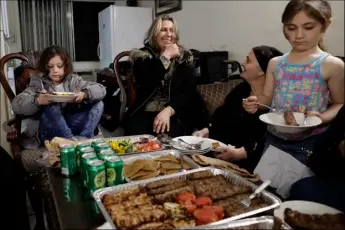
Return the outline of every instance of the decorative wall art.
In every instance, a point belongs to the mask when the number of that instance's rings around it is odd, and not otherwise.
[[[182,0],[155,0],[155,15],[158,16],[163,14],[167,14],[181,10],[182,10]]]

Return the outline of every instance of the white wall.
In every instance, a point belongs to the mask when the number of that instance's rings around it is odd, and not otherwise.
[[[267,45],[274,46],[284,52],[289,51],[290,46],[284,37],[282,32],[281,15],[288,1],[243,1],[182,1],[182,10],[171,14],[177,20],[180,31],[181,40],[182,44],[189,48],[195,48],[203,51],[220,50],[229,50],[229,59],[241,60],[246,56],[250,48],[259,45]],[[326,34],[325,43],[330,54],[344,56],[344,1],[330,1],[332,6],[334,20]],[[141,6],[150,7],[154,7],[154,1],[141,0]]]

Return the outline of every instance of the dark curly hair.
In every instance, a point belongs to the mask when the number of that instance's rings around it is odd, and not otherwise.
[[[71,59],[69,54],[66,49],[60,46],[55,45],[47,48],[42,51],[38,64],[38,70],[44,74],[46,74],[45,75],[49,73],[49,68],[48,70],[47,65],[50,60],[51,59],[56,56],[60,56],[63,62],[64,66],[64,76],[70,75],[73,71],[73,68]]]

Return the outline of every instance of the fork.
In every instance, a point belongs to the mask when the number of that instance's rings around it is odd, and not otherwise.
[[[272,112],[276,112],[276,109],[273,108],[264,104],[257,102],[256,103],[256,104],[267,108],[271,110]],[[248,100],[244,98],[241,100],[246,101]]]
[[[262,184],[247,198],[241,201],[241,206],[244,206],[242,207],[247,208],[251,206],[251,200],[253,199],[265,189],[271,182],[272,181],[268,180],[266,181]]]
[[[186,144],[192,148],[193,150],[196,149],[201,149],[201,144],[202,146],[203,141],[197,142],[199,143],[193,144],[187,143],[187,142],[179,138],[178,141],[182,142]]]

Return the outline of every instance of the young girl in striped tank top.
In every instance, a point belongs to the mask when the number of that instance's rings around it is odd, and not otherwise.
[[[262,96],[252,96],[243,102],[244,109],[250,113],[256,113],[259,108],[258,102],[269,106],[278,111],[284,111],[302,112],[308,115],[317,115],[322,121],[322,125],[302,134],[292,135],[277,132],[274,127],[268,127],[267,148],[255,171],[264,179],[272,179],[272,184],[282,196],[287,196],[291,183],[311,174],[306,166],[308,158],[318,137],[326,128],[328,123],[334,118],[344,102],[344,62],[324,51],[322,40],[324,33],[330,24],[331,14],[331,8],[328,1],[324,0],[309,1],[305,0],[292,0],[287,5],[282,16],[283,30],[286,38],[292,46],[292,51],[282,56],[271,59],[266,75],[266,81]]]

